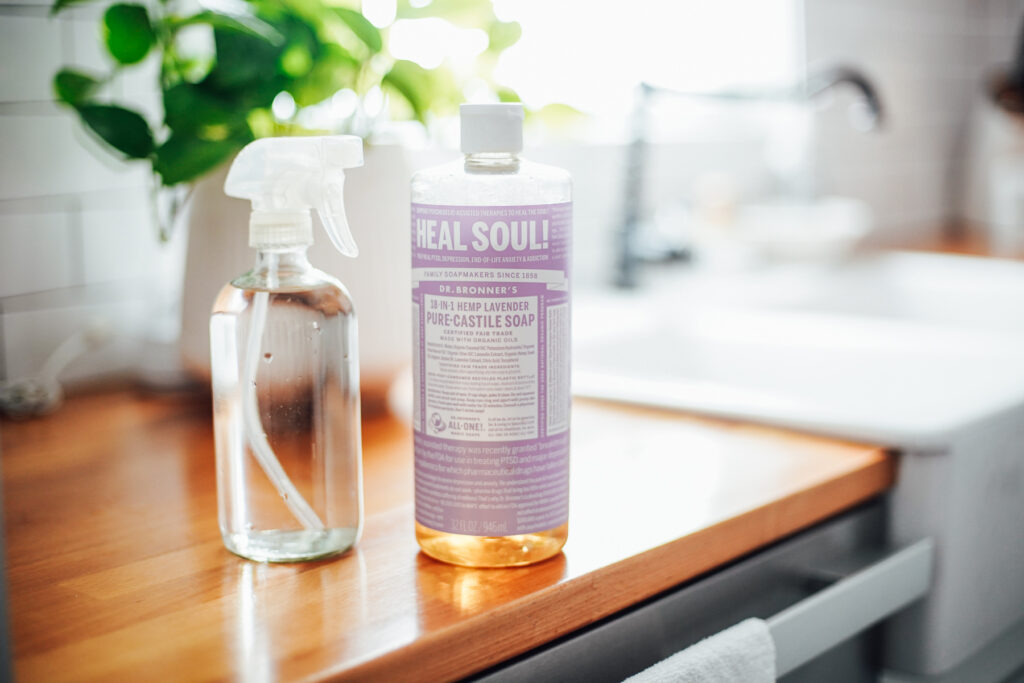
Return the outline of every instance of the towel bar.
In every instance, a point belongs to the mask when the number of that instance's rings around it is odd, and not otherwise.
[[[768,619],[768,626],[776,646],[776,676],[781,677],[875,623],[888,617],[926,594],[931,583],[934,542],[930,539],[923,539],[897,551],[863,569],[848,576]]]

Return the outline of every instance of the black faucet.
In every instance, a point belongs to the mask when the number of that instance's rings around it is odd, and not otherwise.
[[[861,127],[868,131],[880,127],[883,120],[883,109],[876,89],[868,78],[859,70],[848,66],[836,66],[812,74],[804,82],[789,88],[755,90],[707,91],[682,91],[641,83],[638,88],[631,123],[631,141],[628,149],[622,226],[616,235],[616,263],[614,283],[618,288],[634,288],[637,284],[637,270],[641,263],[659,263],[688,260],[691,255],[688,249],[673,246],[643,248],[639,243],[639,229],[647,149],[648,111],[654,98],[664,96],[739,101],[810,101],[840,85],[850,86],[858,92],[864,114]]]

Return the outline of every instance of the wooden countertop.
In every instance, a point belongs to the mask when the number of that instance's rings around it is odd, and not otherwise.
[[[113,392],[72,399],[55,415],[35,421],[2,424],[3,476],[8,572],[16,671],[20,680],[226,679],[303,679],[444,680],[468,675],[605,617],[885,491],[894,482],[895,460],[878,448],[836,442],[759,427],[579,401],[574,410],[570,538],[563,554],[531,568],[473,571],[436,562],[419,553],[413,534],[411,435],[390,417],[368,420],[364,427],[366,518],[364,538],[353,553],[332,561],[293,565],[261,565],[236,558],[223,548],[217,531],[213,449],[209,397],[158,399]]]

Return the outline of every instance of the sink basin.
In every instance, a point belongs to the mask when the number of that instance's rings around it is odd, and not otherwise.
[[[896,254],[863,257],[826,267],[778,266],[755,272],[704,275],[695,270],[665,275],[637,294],[578,292],[574,301],[574,392],[582,395],[767,423],[894,447],[900,451],[899,482],[890,495],[889,529],[895,542],[907,543],[930,537],[938,547],[934,582],[926,598],[887,624],[885,666],[930,678],[968,661],[988,661],[988,648],[1024,618],[1024,539],[1019,532],[1024,509],[1024,264],[957,257]],[[1018,657],[1007,670],[1021,666]]]
[[[574,390],[577,394],[678,408],[725,417],[764,422],[847,437],[925,448],[944,443],[952,432],[1024,399],[1024,265],[958,257],[894,254],[865,257],[828,268],[780,267],[743,275],[713,276],[690,274],[664,279],[638,294],[583,293],[575,301]]]
[[[791,300],[779,304],[801,310],[836,312],[993,330],[1024,330],[1024,308],[1021,297],[1024,292],[1024,266],[1016,262],[966,257],[895,253],[877,255],[852,261],[831,273],[826,273],[817,278],[817,285],[812,292],[799,295],[791,291]],[[799,277],[790,276],[790,287],[798,286]]]
[[[1024,331],[1024,263],[972,257],[898,252],[865,255],[830,266],[779,266],[745,274],[683,274],[671,282],[663,281],[655,285],[656,289],[671,291],[697,303],[789,310],[913,321],[942,325],[998,331]]]

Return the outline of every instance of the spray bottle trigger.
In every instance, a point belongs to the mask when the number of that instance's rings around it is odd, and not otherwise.
[[[323,184],[321,202],[315,207],[326,232],[334,246],[345,256],[354,257],[358,255],[358,248],[352,235],[345,211],[343,186],[345,173],[341,172],[327,173]]]

